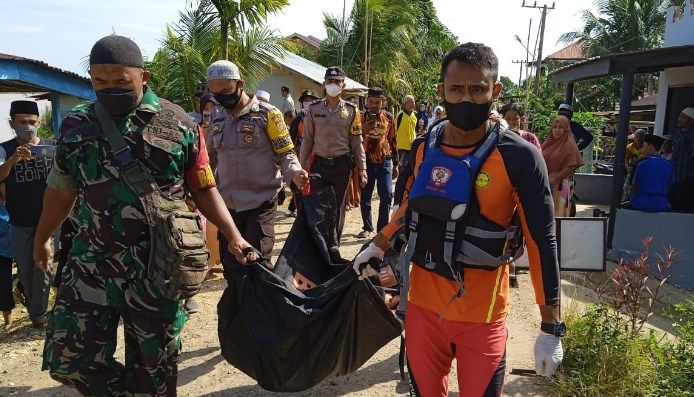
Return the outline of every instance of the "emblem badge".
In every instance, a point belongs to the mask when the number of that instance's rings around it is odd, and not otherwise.
[[[249,145],[253,143],[254,141],[254,135],[252,134],[244,134],[244,142]]]
[[[491,178],[489,174],[485,172],[480,172],[477,177],[475,183],[476,188],[481,189],[485,189],[491,185]]]
[[[451,170],[445,167],[434,167],[432,171],[431,180],[434,185],[439,188],[443,187],[449,180],[452,174]]]
[[[342,119],[347,119],[347,118],[349,114],[346,108],[342,108],[340,115]]]

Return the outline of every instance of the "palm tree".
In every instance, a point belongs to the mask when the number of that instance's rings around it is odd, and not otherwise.
[[[220,58],[223,48],[217,39],[220,34],[220,23],[215,14],[212,3],[201,2],[198,8],[179,13],[180,21],[168,27],[161,47],[155,54],[151,62],[148,62],[147,67],[153,74],[149,84],[162,96],[186,108],[192,107],[192,95],[197,85],[205,80],[206,69],[210,63]],[[238,66],[248,86],[255,87],[271,70],[273,56],[282,56],[281,40],[270,31],[264,28],[245,25],[233,31],[227,46],[228,54]]]
[[[200,6],[211,3],[214,7],[219,20],[220,32],[220,39],[221,51],[219,55],[220,59],[228,59],[228,44],[230,35],[237,38],[240,31],[256,26],[265,21],[268,15],[278,11],[288,4],[288,0],[201,0]]]
[[[585,9],[581,13],[584,27],[579,31],[565,33],[560,38],[560,42],[569,43],[581,39],[586,41],[587,56],[598,56],[617,53],[651,49],[659,46],[663,40],[665,20],[665,10],[670,1],[660,0],[594,0],[598,8],[597,14]]]
[[[456,39],[437,19],[435,10],[430,0],[417,0],[404,2],[397,0],[355,0],[354,6],[347,19],[343,33],[341,18],[325,14],[324,21],[327,37],[322,43],[318,55],[318,62],[324,65],[340,65],[341,47],[344,41],[344,56],[342,63],[348,75],[366,84],[384,87],[390,100],[398,102],[405,94],[426,95],[434,91],[442,56],[440,49],[445,47],[444,55],[455,45]]]

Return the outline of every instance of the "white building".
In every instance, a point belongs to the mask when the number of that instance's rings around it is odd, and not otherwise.
[[[294,99],[296,108],[301,108],[298,100],[301,94],[305,90],[313,90],[319,93],[323,92],[323,84],[326,67],[288,51],[284,51],[283,57],[278,57],[271,54],[275,62],[272,73],[261,81],[257,88],[269,92],[271,96],[270,102],[276,107],[281,108],[284,100],[281,94],[281,87],[284,86],[288,87],[291,95]],[[363,95],[367,92],[368,88],[348,77],[345,80],[346,87],[342,96],[345,99],[352,95]]]
[[[655,124],[655,133],[661,135],[670,134],[675,128],[677,118],[682,109],[694,105],[694,66],[667,68],[660,73]],[[665,34],[663,47],[673,47],[694,45],[694,0],[687,0],[683,10],[676,7],[671,7],[667,10]]]

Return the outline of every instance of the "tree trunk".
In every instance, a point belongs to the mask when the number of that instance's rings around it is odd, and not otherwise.
[[[220,25],[220,41],[221,47],[220,58],[224,60],[228,60],[228,41],[229,23],[225,18],[221,18]]]

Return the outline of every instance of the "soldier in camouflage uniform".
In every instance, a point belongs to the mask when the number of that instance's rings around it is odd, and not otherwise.
[[[50,371],[51,377],[76,389],[84,395],[103,396],[139,395],[176,395],[177,360],[181,346],[180,333],[187,318],[180,301],[166,299],[146,276],[150,250],[149,231],[141,201],[122,179],[118,162],[95,115],[94,103],[77,106],[62,122],[54,165],[48,179],[43,212],[36,235],[34,256],[39,266],[46,268],[51,254],[47,239],[67,216],[76,200],[79,231],[75,237],[48,328],[42,369]],[[197,128],[181,108],[157,96],[146,85],[150,73],[143,70],[142,56],[136,44],[125,37],[112,35],[99,40],[92,49],[90,56],[90,76],[99,101],[113,117],[133,155],[147,167],[164,193],[181,199],[190,193],[199,210],[230,240],[229,249],[242,263],[247,259],[243,252],[249,245],[241,237],[216,190],[205,147]],[[121,364],[114,359],[118,323],[122,318],[125,334],[125,363]],[[162,117],[179,128],[164,128],[152,122],[155,117]]]

